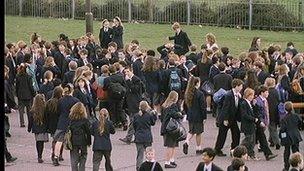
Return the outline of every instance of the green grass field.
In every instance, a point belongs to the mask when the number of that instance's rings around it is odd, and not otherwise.
[[[236,56],[240,53],[249,49],[253,36],[259,36],[262,41],[262,47],[267,47],[271,44],[280,44],[284,50],[287,42],[292,41],[300,52],[304,52],[304,32],[284,32],[262,31],[255,30],[253,31],[238,29],[218,27],[212,27],[206,26],[200,27],[196,25],[183,25],[182,28],[189,36],[193,44],[200,46],[204,41],[205,34],[212,32],[216,37],[219,47],[228,46],[232,55]],[[49,41],[57,40],[60,33],[64,33],[70,38],[77,38],[85,34],[85,20],[67,20],[57,19],[37,18],[33,18],[10,16],[5,16],[5,37],[6,43],[12,42],[16,42],[19,40],[23,40],[29,43],[30,41],[30,35],[35,32],[42,36],[43,39]],[[156,50],[156,48],[166,42],[166,37],[174,34],[171,29],[171,26],[166,24],[132,24],[124,23],[124,43],[130,42],[133,39],[138,39],[143,48]],[[98,38],[100,23],[94,20],[94,33],[97,42],[99,42]]]

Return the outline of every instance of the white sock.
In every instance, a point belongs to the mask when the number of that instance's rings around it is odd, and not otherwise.
[[[210,111],[211,110],[210,107],[207,107],[207,111]]]
[[[171,157],[170,162],[174,162],[174,158],[172,158]]]
[[[196,146],[196,150],[201,150],[201,146]]]
[[[189,146],[189,140],[187,139],[186,138],[185,143],[187,143]]]
[[[164,163],[169,165],[170,163],[170,161],[164,161],[166,162]]]

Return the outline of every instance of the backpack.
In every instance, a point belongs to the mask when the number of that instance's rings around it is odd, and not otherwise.
[[[108,96],[107,95],[107,91],[104,91],[102,86],[100,84],[100,80],[105,78],[102,78],[98,77],[92,85],[92,88],[96,91],[96,95],[98,100],[106,100]]]
[[[222,99],[226,93],[227,91],[222,88],[221,88],[216,92],[215,92],[213,96],[213,100],[216,104],[220,103]]]
[[[115,100],[122,100],[120,99],[124,98],[126,92],[126,88],[124,87],[119,83],[115,83],[111,82],[108,89],[109,93],[109,97],[110,97]]]
[[[276,87],[277,92],[278,90],[279,98],[279,102],[280,100],[278,107],[278,112],[280,120],[282,120],[287,114],[287,110],[286,112],[284,104],[285,102],[288,98],[288,92],[280,85],[282,84],[278,84]]]
[[[177,70],[173,70],[170,72],[169,83],[169,87],[170,91],[174,90],[175,91],[180,91],[181,89],[181,80],[178,74]]]

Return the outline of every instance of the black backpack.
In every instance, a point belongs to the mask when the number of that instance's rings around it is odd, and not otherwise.
[[[109,85],[109,89],[108,87],[109,93],[109,97],[115,100],[119,100],[123,98],[124,98],[126,92],[126,88],[119,83],[115,83],[111,82]]]
[[[181,89],[181,80],[178,74],[177,70],[173,70],[170,72],[169,83],[169,87],[170,91],[174,90],[175,91],[180,91]]]

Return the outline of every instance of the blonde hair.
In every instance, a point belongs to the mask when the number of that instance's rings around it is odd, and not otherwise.
[[[210,45],[213,45],[216,41],[215,35],[211,33],[207,33],[206,36],[206,37],[208,41],[209,44],[210,42]]]
[[[246,98],[247,98],[251,95],[254,95],[255,91],[251,88],[246,88],[244,92],[244,93],[243,97]]]
[[[139,104],[139,109],[142,111],[146,111],[150,109],[151,109],[151,108],[148,103],[147,101],[141,101]]]
[[[47,67],[51,67],[52,66],[54,62],[54,58],[51,56],[47,56],[49,57],[46,57],[44,66]]]
[[[85,118],[87,118],[87,115],[86,108],[82,102],[76,102],[78,103],[74,104],[70,110],[69,118],[72,120],[79,120]]]
[[[164,103],[163,102],[162,107],[167,108],[173,104],[177,102],[178,98],[178,93],[175,91],[171,91],[168,96]]]
[[[99,112],[100,116],[99,114],[99,127],[98,127],[100,135],[102,135],[105,131],[105,122],[109,115],[109,113],[107,109],[106,108],[102,108]]]
[[[275,79],[273,78],[267,77],[269,78],[266,78],[264,85],[269,88],[271,88],[275,87],[276,83]]]
[[[176,23],[173,23],[172,28],[174,30],[181,28],[180,24],[178,22],[174,22]]]

